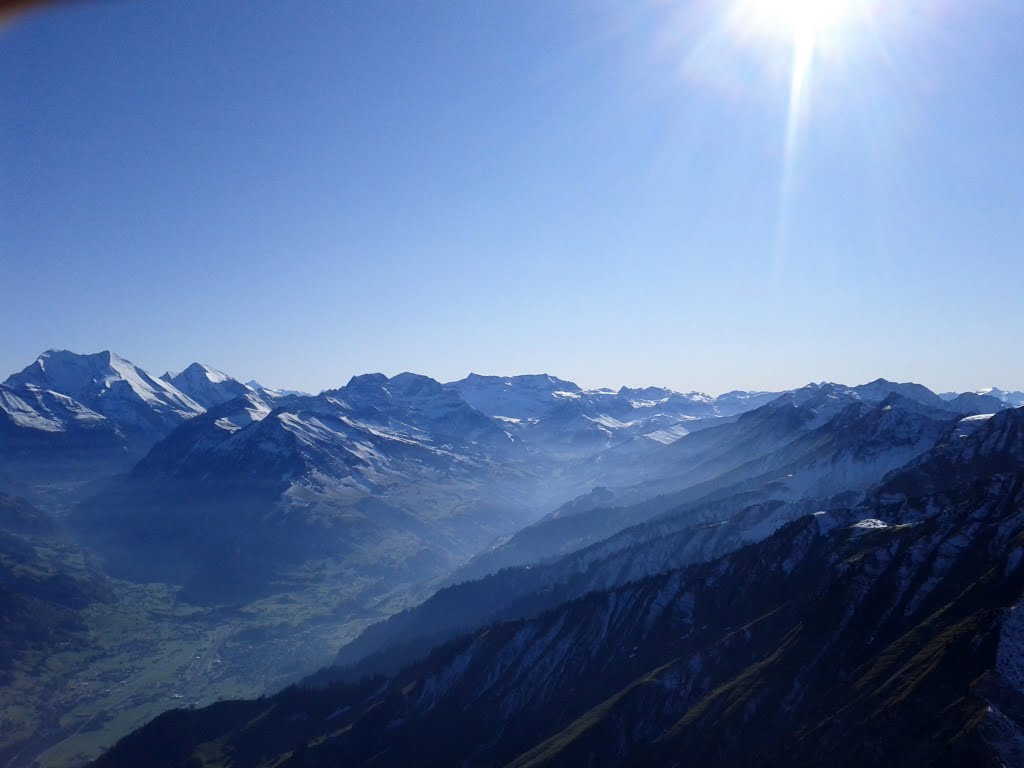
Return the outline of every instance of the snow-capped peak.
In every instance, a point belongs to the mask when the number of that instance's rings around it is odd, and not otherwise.
[[[83,355],[63,350],[48,350],[22,371],[9,377],[4,384],[14,391],[26,391],[32,387],[66,396],[124,426],[143,429],[166,428],[203,412],[204,407],[168,382],[152,376],[129,361],[109,351]]]
[[[1013,407],[1019,407],[1024,406],[1024,392],[1018,391],[1008,391],[995,387],[987,387],[977,390],[974,394],[985,396],[993,397]]]
[[[108,393],[122,381],[140,399],[148,403],[166,402],[187,411],[195,413],[201,412],[202,408],[168,383],[150,375],[127,360],[109,351],[82,355],[64,350],[47,350],[35,362],[19,373],[9,377],[6,383],[13,387],[28,384],[34,384],[46,389],[64,394],[81,401]]]
[[[251,388],[226,374],[209,366],[197,362],[191,364],[182,372],[173,376],[164,375],[163,379],[186,394],[207,409],[251,392]]]
[[[520,419],[539,418],[551,410],[557,403],[581,394],[583,390],[573,382],[562,380],[548,374],[530,374],[514,376],[488,376],[472,373],[464,379],[446,384],[446,388],[457,392],[459,396],[477,410],[492,417],[502,417]]]
[[[214,384],[222,383],[233,380],[233,378],[222,372],[204,364],[194,362],[177,376],[187,376],[199,378],[204,378],[208,381]]]
[[[277,389],[268,387],[264,385],[257,380],[251,379],[244,384],[255,392],[272,400],[290,396],[305,397],[312,396],[307,392],[298,390],[286,389]]]

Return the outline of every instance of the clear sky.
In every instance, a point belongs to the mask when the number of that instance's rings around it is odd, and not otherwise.
[[[113,350],[156,373],[200,360],[245,379],[315,391],[342,384],[354,373],[416,371],[446,380],[479,373],[551,372],[586,386],[663,385],[685,390],[776,389],[816,381],[917,380],[935,389],[1024,388],[1024,258],[1024,4],[1017,0],[823,0],[835,17],[810,19],[803,0],[680,0],[284,2],[139,2],[94,2],[31,13],[0,27],[0,375],[27,366],[42,349]]]

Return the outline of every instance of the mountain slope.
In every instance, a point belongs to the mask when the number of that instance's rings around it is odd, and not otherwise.
[[[127,446],[124,435],[114,422],[67,396],[29,384],[16,389],[0,384],[0,434],[3,438],[4,456],[8,458],[18,455],[27,457],[38,456],[40,461],[52,461],[63,456],[77,454],[123,452]]]
[[[112,586],[89,556],[73,543],[61,529],[57,521],[24,500],[0,494],[0,764],[13,767],[31,764],[31,756],[23,751],[26,744],[56,723],[58,690],[34,682],[40,678],[48,678],[63,666],[55,657],[65,649],[80,648],[89,641],[88,619],[93,607],[112,600]]]
[[[0,494],[0,684],[6,683],[14,657],[25,648],[47,643],[54,644],[67,639],[81,627],[80,611],[92,602],[106,599],[110,593],[104,579],[86,558],[61,534],[57,522],[24,500]]]

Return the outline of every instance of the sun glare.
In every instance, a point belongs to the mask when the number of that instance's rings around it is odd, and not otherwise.
[[[894,6],[906,4],[879,0],[718,0],[704,4],[679,1],[665,5],[681,9],[673,20],[671,42],[681,38],[689,43],[682,70],[688,81],[720,90],[738,104],[749,104],[752,112],[781,96],[785,84],[785,109],[757,114],[782,115],[779,151],[780,166],[776,263],[780,266],[787,248],[789,215],[795,180],[799,179],[801,147],[814,120],[815,96],[827,96],[818,103],[826,110],[837,104],[835,85],[848,90],[857,89],[857,56],[878,54],[880,22],[886,21]]]
[[[760,32],[778,36],[790,37],[796,45],[814,45],[821,36],[834,34],[840,31],[845,22],[850,21],[855,0],[750,0],[746,5],[746,9]]]
[[[776,249],[776,270],[781,264],[786,247],[791,184],[802,126],[807,121],[811,88],[815,68],[821,61],[823,55],[830,56],[846,49],[856,34],[869,0],[735,0],[730,17],[730,25],[736,41],[773,57],[785,51],[789,67],[789,90],[782,157],[782,174],[780,179],[779,220]]]

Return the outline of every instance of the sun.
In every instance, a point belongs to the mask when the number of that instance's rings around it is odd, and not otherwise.
[[[795,46],[818,45],[823,37],[837,35],[853,17],[857,0],[747,0],[743,4],[743,11],[758,32],[769,35],[790,38]]]
[[[771,64],[785,62],[788,70],[788,102],[785,122],[779,195],[779,226],[776,258],[781,261],[785,248],[792,182],[803,127],[808,121],[815,67],[846,57],[853,49],[858,33],[873,16],[873,7],[881,0],[734,0],[729,6],[728,28],[737,47],[756,52]],[[778,71],[778,67],[770,66],[769,71]]]
[[[769,43],[766,50],[773,50],[780,46],[789,49],[790,65],[789,119],[787,129],[786,152],[788,157],[792,151],[798,125],[805,107],[806,94],[815,64],[820,55],[844,48],[848,36],[861,22],[868,3],[875,0],[737,0],[733,6],[733,22],[739,36],[750,41]]]

